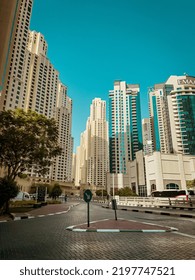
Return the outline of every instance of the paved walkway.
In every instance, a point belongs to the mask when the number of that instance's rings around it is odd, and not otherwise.
[[[68,202],[67,203],[57,204],[49,204],[36,209],[33,209],[27,212],[23,213],[15,212],[10,215],[8,215],[0,216],[0,222],[3,222],[15,220],[26,219],[30,218],[41,217],[49,215],[61,214],[65,213],[70,210],[70,208],[78,204],[78,203]]]

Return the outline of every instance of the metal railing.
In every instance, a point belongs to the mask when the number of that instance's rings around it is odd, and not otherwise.
[[[150,207],[159,207],[163,206],[182,207],[195,207],[195,199],[191,199],[190,197],[187,201],[185,198],[175,199],[177,198],[168,198],[148,197],[135,197],[131,196],[129,197],[125,197],[115,196],[114,198],[116,199],[118,207],[119,206],[131,206]],[[106,203],[107,202],[106,198],[94,198],[94,201],[102,203]]]

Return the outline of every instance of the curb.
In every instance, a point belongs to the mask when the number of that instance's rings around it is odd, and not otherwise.
[[[11,221],[15,221],[27,219],[42,218],[40,217],[50,216],[64,214],[68,212],[69,211],[70,211],[71,208],[78,205],[77,203],[76,205],[72,205],[68,207],[68,210],[67,210],[59,212],[44,214],[45,215],[41,214],[34,216],[32,216],[28,214],[25,214],[20,216],[16,216],[15,213],[10,213],[10,215],[12,219]],[[6,222],[10,222],[10,220],[4,220],[0,221],[0,223]]]
[[[13,221],[15,221],[27,219],[31,219],[44,217],[49,216],[57,215],[67,213],[70,209],[72,207],[69,207],[69,209],[65,211],[53,213],[45,214],[44,215],[42,214],[34,216],[29,215],[19,216],[18,217],[14,215],[12,216],[14,216]]]
[[[195,215],[185,214],[173,213],[167,212],[163,212],[148,210],[131,209],[125,209],[123,208],[118,210],[128,211],[139,212],[151,214],[157,214],[170,216],[174,216],[188,218],[195,218]]]
[[[101,232],[106,233],[110,232],[114,233],[123,232],[133,232],[152,233],[162,233],[167,232],[178,231],[178,229],[173,227],[168,227],[165,229],[116,229],[108,228],[102,229],[89,228],[83,229],[78,227],[87,224],[80,224],[78,225],[67,226],[66,230],[76,232]],[[147,225],[162,227],[161,225],[157,225],[152,223],[144,222],[142,222],[142,224]],[[110,219],[104,219],[102,220],[94,221],[90,222],[93,224],[98,222],[107,221]],[[134,222],[138,222],[134,220],[127,220],[125,221]],[[121,218],[121,219],[118,220],[124,220],[126,219]]]
[[[80,229],[71,227],[67,227],[66,230],[74,232],[95,232],[108,233],[112,232],[110,233],[128,232],[134,232],[151,233],[160,233],[176,231],[176,229],[172,228],[174,229],[160,230],[146,230],[140,229],[142,230],[125,229]]]
[[[164,212],[149,210],[132,209],[126,208],[118,208],[118,210],[126,211],[139,212],[151,214],[157,214],[170,216],[174,216],[186,218],[195,218],[195,215],[177,213]],[[109,208],[106,206],[101,206],[104,208]],[[110,207],[109,209],[111,209]]]

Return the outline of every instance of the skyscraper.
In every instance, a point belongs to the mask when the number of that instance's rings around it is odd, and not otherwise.
[[[58,72],[47,57],[47,53],[48,45],[42,34],[34,31],[29,31],[27,46],[24,76],[24,105],[23,107],[25,110],[30,109],[44,115],[48,118],[54,118],[57,123],[59,134],[59,144],[62,149],[61,155],[55,158],[48,177],[56,181],[71,181],[72,158],[73,140],[71,135],[72,123],[72,101],[67,94],[67,87],[60,82]],[[31,175],[35,176],[38,175],[32,172]]]
[[[13,46],[15,36],[15,32],[17,21],[19,11],[20,3],[22,1],[18,0],[14,1],[0,0],[0,53],[0,96],[4,86],[7,73],[8,70],[11,57],[11,50]]]
[[[153,151],[159,151],[163,153],[178,153],[195,155],[195,82],[195,77],[184,75],[182,76],[170,76],[165,83],[155,85],[149,92],[149,103],[150,117],[152,136]]]
[[[148,154],[152,153],[152,144],[151,131],[150,120],[149,118],[146,118],[142,119],[142,127],[143,143],[143,150],[145,155]]]
[[[139,93],[140,89],[138,84],[128,84],[124,81],[114,81],[114,89],[109,91],[109,130],[110,164],[110,173],[120,173],[127,174],[127,162],[135,159],[135,154],[137,151],[142,149],[142,130],[141,121],[140,98]]]
[[[60,92],[59,83],[59,74],[50,61],[47,57],[47,49],[48,47],[43,35],[40,33],[33,31],[29,31],[26,54],[26,59],[24,69],[24,94],[24,101],[21,105],[25,110],[30,109],[44,115],[49,118],[55,117],[56,112],[58,96],[64,93]]]
[[[168,101],[169,115],[170,116],[171,132],[173,147],[173,153],[180,153],[184,154],[195,155],[195,77],[186,75],[180,76],[170,76],[166,82],[166,84],[171,84],[173,87],[173,89],[167,97]]]
[[[52,179],[56,181],[60,181],[64,182],[69,181],[69,183],[72,179],[72,161],[73,143],[73,139],[71,134],[72,128],[72,100],[67,95],[67,87],[60,83],[59,86],[57,105],[55,117],[57,123],[59,134],[59,144],[62,150],[61,155],[57,157],[54,161],[52,168]]]
[[[171,153],[172,151],[172,145],[171,130],[169,112],[167,97],[169,95],[173,88],[173,87],[174,86],[163,83],[164,84],[158,84],[154,85],[154,87],[149,89],[149,103],[150,121],[151,129],[152,143],[152,147],[153,151],[159,151],[163,153]]]
[[[62,154],[56,158],[53,165],[50,169],[50,173],[45,177],[60,181],[71,181],[72,158],[73,140],[71,135],[72,113],[72,101],[67,95],[67,87],[62,84],[59,79],[59,73],[53,66],[47,57],[47,43],[42,34],[34,31],[29,31],[30,19],[33,0],[24,0],[8,1],[1,0],[0,21],[6,26],[0,25],[1,37],[4,43],[0,47],[0,57],[2,61],[0,65],[0,77],[1,81],[0,88],[0,110],[4,110],[20,108],[26,110],[30,109],[49,118],[55,118],[59,131],[59,143],[62,149]],[[29,172],[31,176],[37,176],[32,168]],[[3,29],[5,27],[5,33]]]
[[[12,32],[7,35],[8,44],[6,44],[6,48],[8,51],[6,56],[6,60],[4,59],[3,89],[1,93],[0,102],[0,110],[15,109],[20,105],[21,108],[24,108],[25,97],[24,94],[24,69],[26,58],[26,48],[32,7],[33,0],[23,0],[19,1],[7,1],[11,6],[10,2],[12,2],[11,13],[11,22],[9,28],[5,27],[5,29],[8,29],[7,32]]]
[[[81,134],[81,140],[79,149],[77,155],[78,159],[77,174],[80,174],[79,181],[82,183],[87,183],[93,186],[106,187],[106,174],[109,170],[108,163],[108,124],[106,120],[106,102],[101,100],[100,98],[95,98],[92,102],[90,109],[90,116],[87,121],[86,128],[85,132]]]

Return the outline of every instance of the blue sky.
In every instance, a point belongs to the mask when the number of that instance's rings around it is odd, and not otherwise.
[[[88,0],[34,0],[30,29],[43,34],[48,44],[48,56],[55,68],[59,71],[61,81],[68,86],[68,95],[73,99],[73,121],[72,134],[74,138],[74,150],[80,143],[80,134],[85,128],[91,102],[96,96],[108,101],[108,91],[113,88],[114,80],[123,80],[129,83],[140,83],[142,117],[148,117],[147,91],[149,86],[166,81],[170,75],[181,75],[185,72],[195,77],[195,22],[194,18],[195,4],[194,0],[179,1],[173,0]]]

